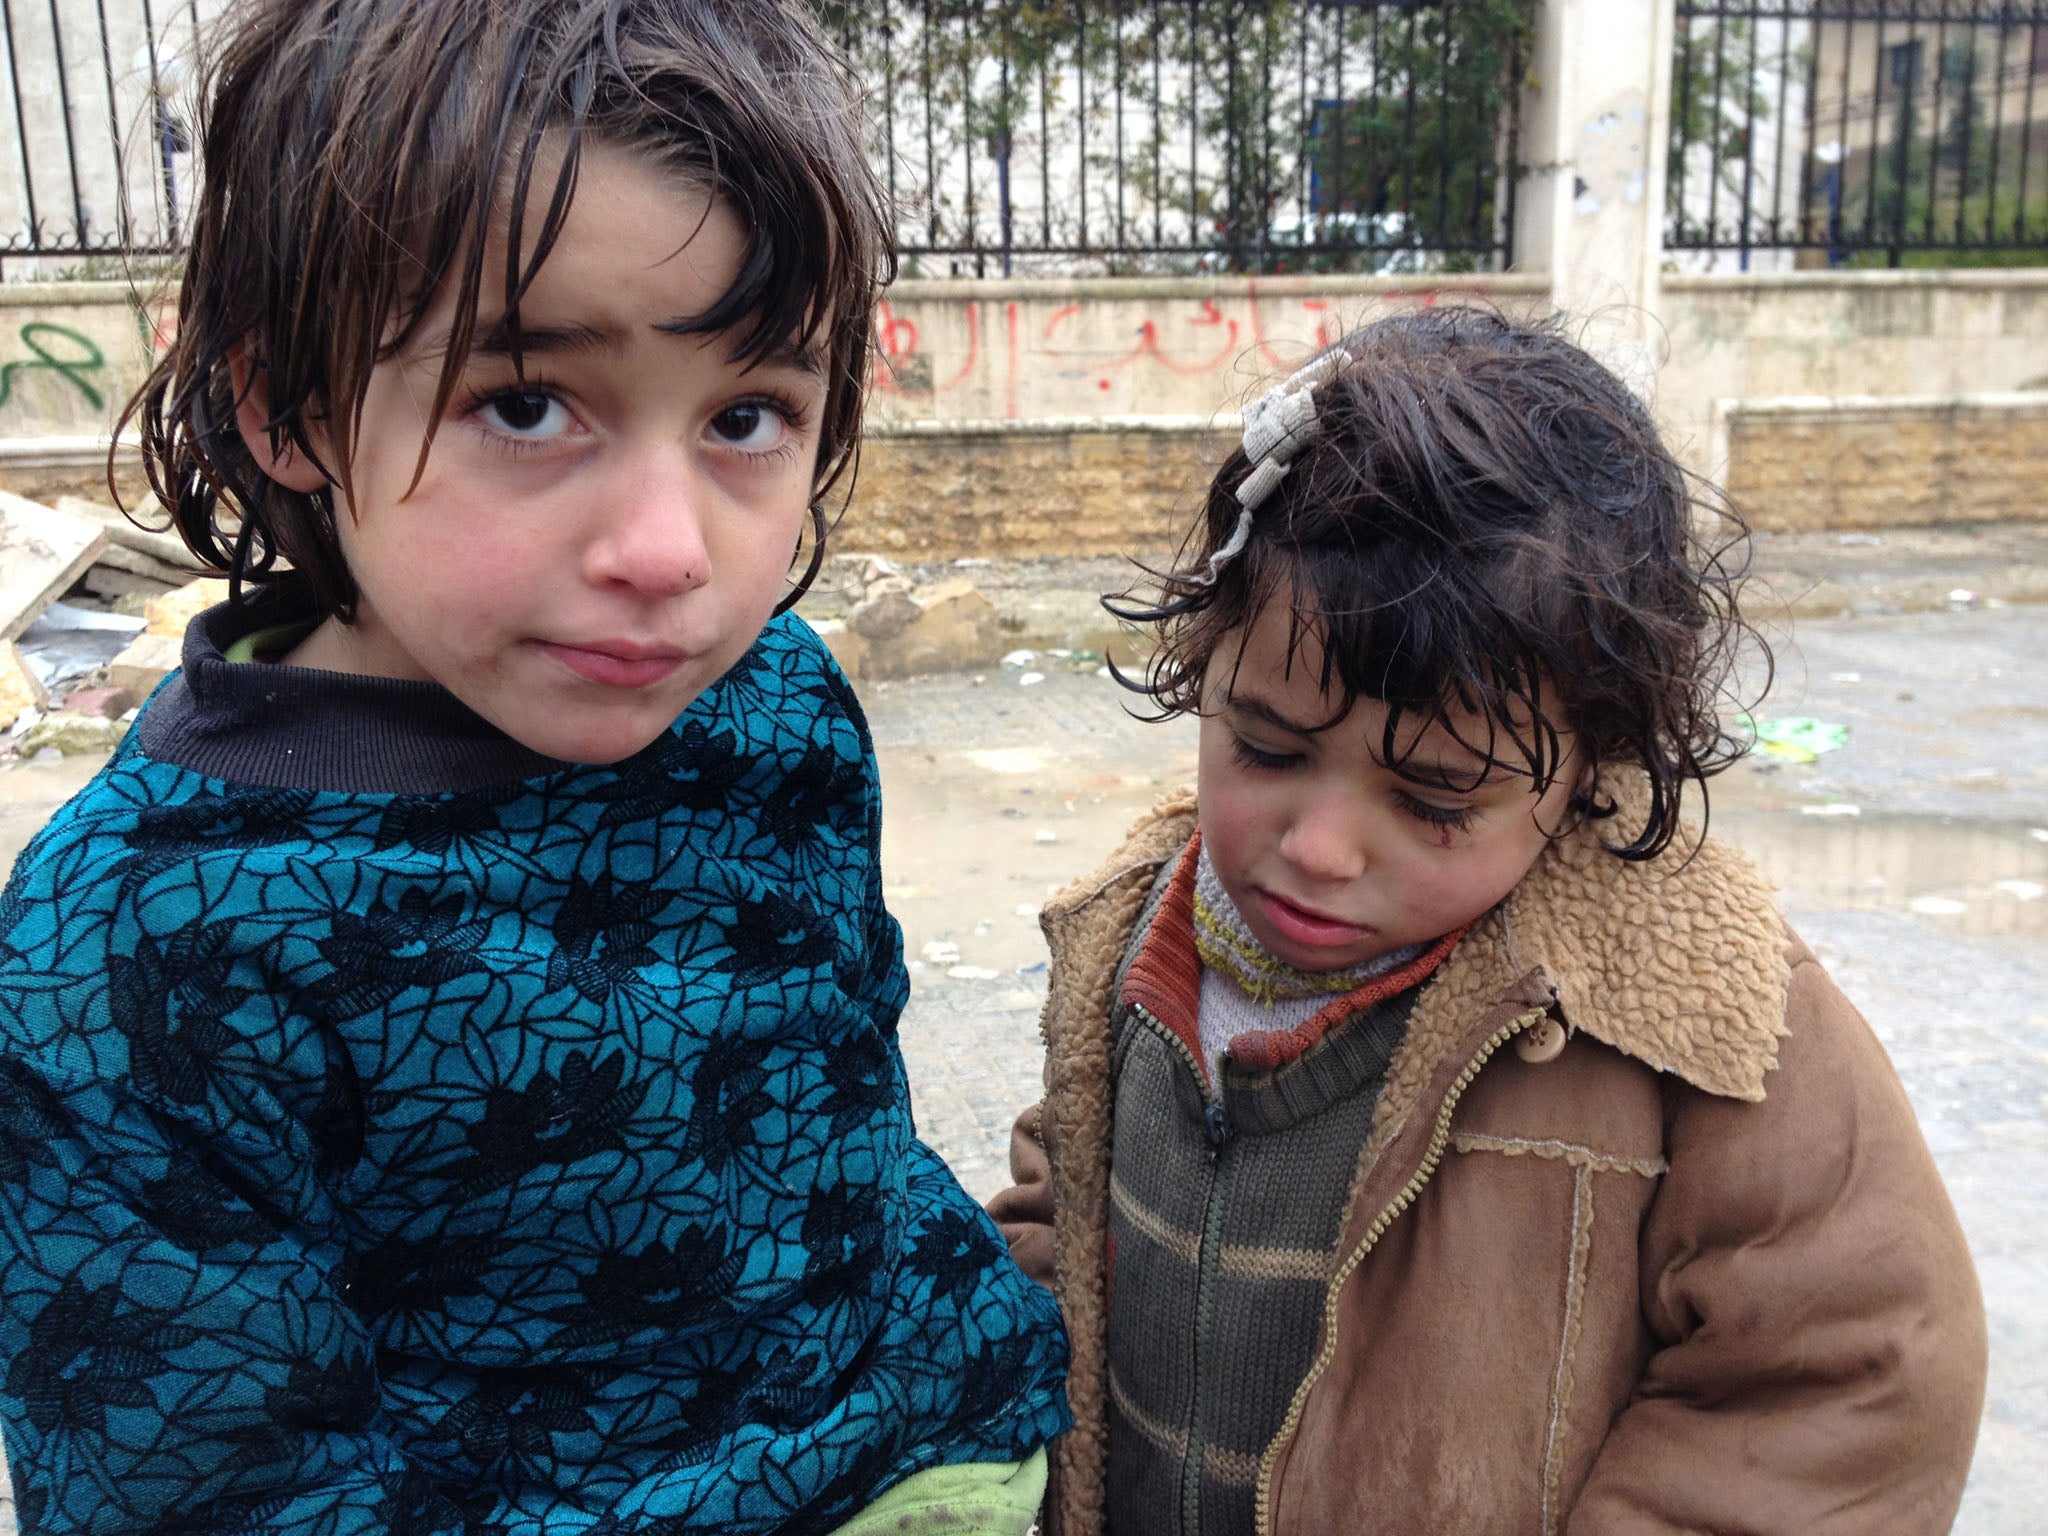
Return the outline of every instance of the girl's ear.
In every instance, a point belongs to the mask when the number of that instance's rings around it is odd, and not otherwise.
[[[311,458],[287,444],[280,448],[273,445],[272,434],[267,428],[271,415],[267,370],[253,360],[246,342],[238,342],[229,350],[228,359],[235,400],[236,426],[247,450],[263,473],[285,489],[309,495],[330,485],[329,477]]]

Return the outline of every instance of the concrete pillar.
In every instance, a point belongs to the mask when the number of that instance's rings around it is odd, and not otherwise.
[[[1553,305],[1584,327],[1583,341],[1648,397],[1662,349],[1658,320],[1675,0],[1542,0],[1521,106],[1522,159],[1526,168],[1518,194],[1514,248],[1517,267],[1550,275]]]

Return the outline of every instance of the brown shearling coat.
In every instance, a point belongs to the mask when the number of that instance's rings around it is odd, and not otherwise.
[[[1866,1024],[1780,918],[1768,887],[1740,855],[1710,840],[1644,864],[1623,863],[1583,833],[1552,846],[1503,905],[1477,923],[1418,1002],[1363,1147],[1328,1282],[1319,1351],[1258,1471],[1260,1536],[1338,1533],[1883,1533],[1946,1532],[1959,1502],[1981,1408],[1987,1350],[1981,1296],[1960,1229],[1892,1066]],[[1053,947],[1045,1097],[1012,1136],[1013,1187],[990,1204],[1022,1264],[1059,1293],[1071,1335],[1073,1431],[1054,1447],[1046,1536],[1097,1536],[1104,1524],[1107,1368],[1105,1278],[1111,1101],[1109,1008],[1114,975],[1146,891],[1194,830],[1193,796],[1180,796],[1140,821],[1112,859],[1049,903],[1042,920]],[[1570,1035],[1548,1061],[1524,1032],[1560,1019]]]

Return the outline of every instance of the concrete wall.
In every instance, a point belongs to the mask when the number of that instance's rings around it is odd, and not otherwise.
[[[877,316],[884,365],[876,371],[876,421],[1064,421],[1118,417],[1203,417],[1235,411],[1244,399],[1372,315],[1462,299],[1533,311],[1546,301],[1549,286],[1542,277],[1479,275],[1468,278],[1282,276],[1251,278],[904,281],[894,286]]]
[[[1390,310],[1466,299],[1534,313],[1550,302],[1546,277],[1518,274],[1455,280],[1308,277],[899,283],[879,314],[882,348],[859,499],[843,529],[841,546],[908,556],[1101,552],[1171,545],[1233,435],[1233,414],[1246,397],[1361,320]],[[1786,397],[1960,396],[2048,387],[2048,269],[1664,276],[1655,402],[1674,446],[1694,469],[1736,482],[1759,526],[1802,526],[1847,512],[1741,460],[1746,453],[1808,455],[1802,474],[1820,474],[1838,437],[1717,432],[1731,401]],[[122,283],[0,285],[0,485],[32,496],[97,486],[106,432],[165,336]],[[2043,515],[2022,496],[1984,499],[1982,516]],[[1901,521],[1915,520],[1923,498],[1910,476],[1897,482]],[[1610,317],[1596,312],[1582,330],[1598,350]]]
[[[1718,401],[1767,398],[1959,395],[2048,388],[2048,268],[1818,272],[1759,275],[1665,276],[1661,310],[1667,350],[1658,378],[1657,407],[1670,439],[1691,466],[1718,479],[1740,474],[1715,438],[1714,421]]]

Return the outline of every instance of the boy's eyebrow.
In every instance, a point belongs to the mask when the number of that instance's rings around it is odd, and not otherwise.
[[[826,373],[825,354],[819,347],[785,338],[753,360],[754,367],[781,367],[821,377]],[[682,336],[702,335],[698,320],[688,316],[679,316],[668,321],[655,323],[654,329],[663,333]]]
[[[520,353],[559,355],[614,350],[621,346],[625,337],[619,328],[579,322],[554,325],[521,324],[518,337]],[[822,377],[826,371],[823,351],[816,347],[785,340],[755,360],[756,366],[783,367]],[[483,329],[471,346],[472,355],[491,357],[511,356],[513,349],[510,331],[502,317]],[[698,334],[690,317],[681,317],[653,324],[653,329],[664,334],[686,336]],[[446,334],[434,338],[422,348],[423,355],[434,356],[446,348]]]
[[[623,338],[617,329],[578,322],[557,325],[520,324],[518,334],[519,352],[556,355],[617,349]],[[502,317],[483,330],[472,344],[472,355],[510,356],[513,351],[511,331]]]

